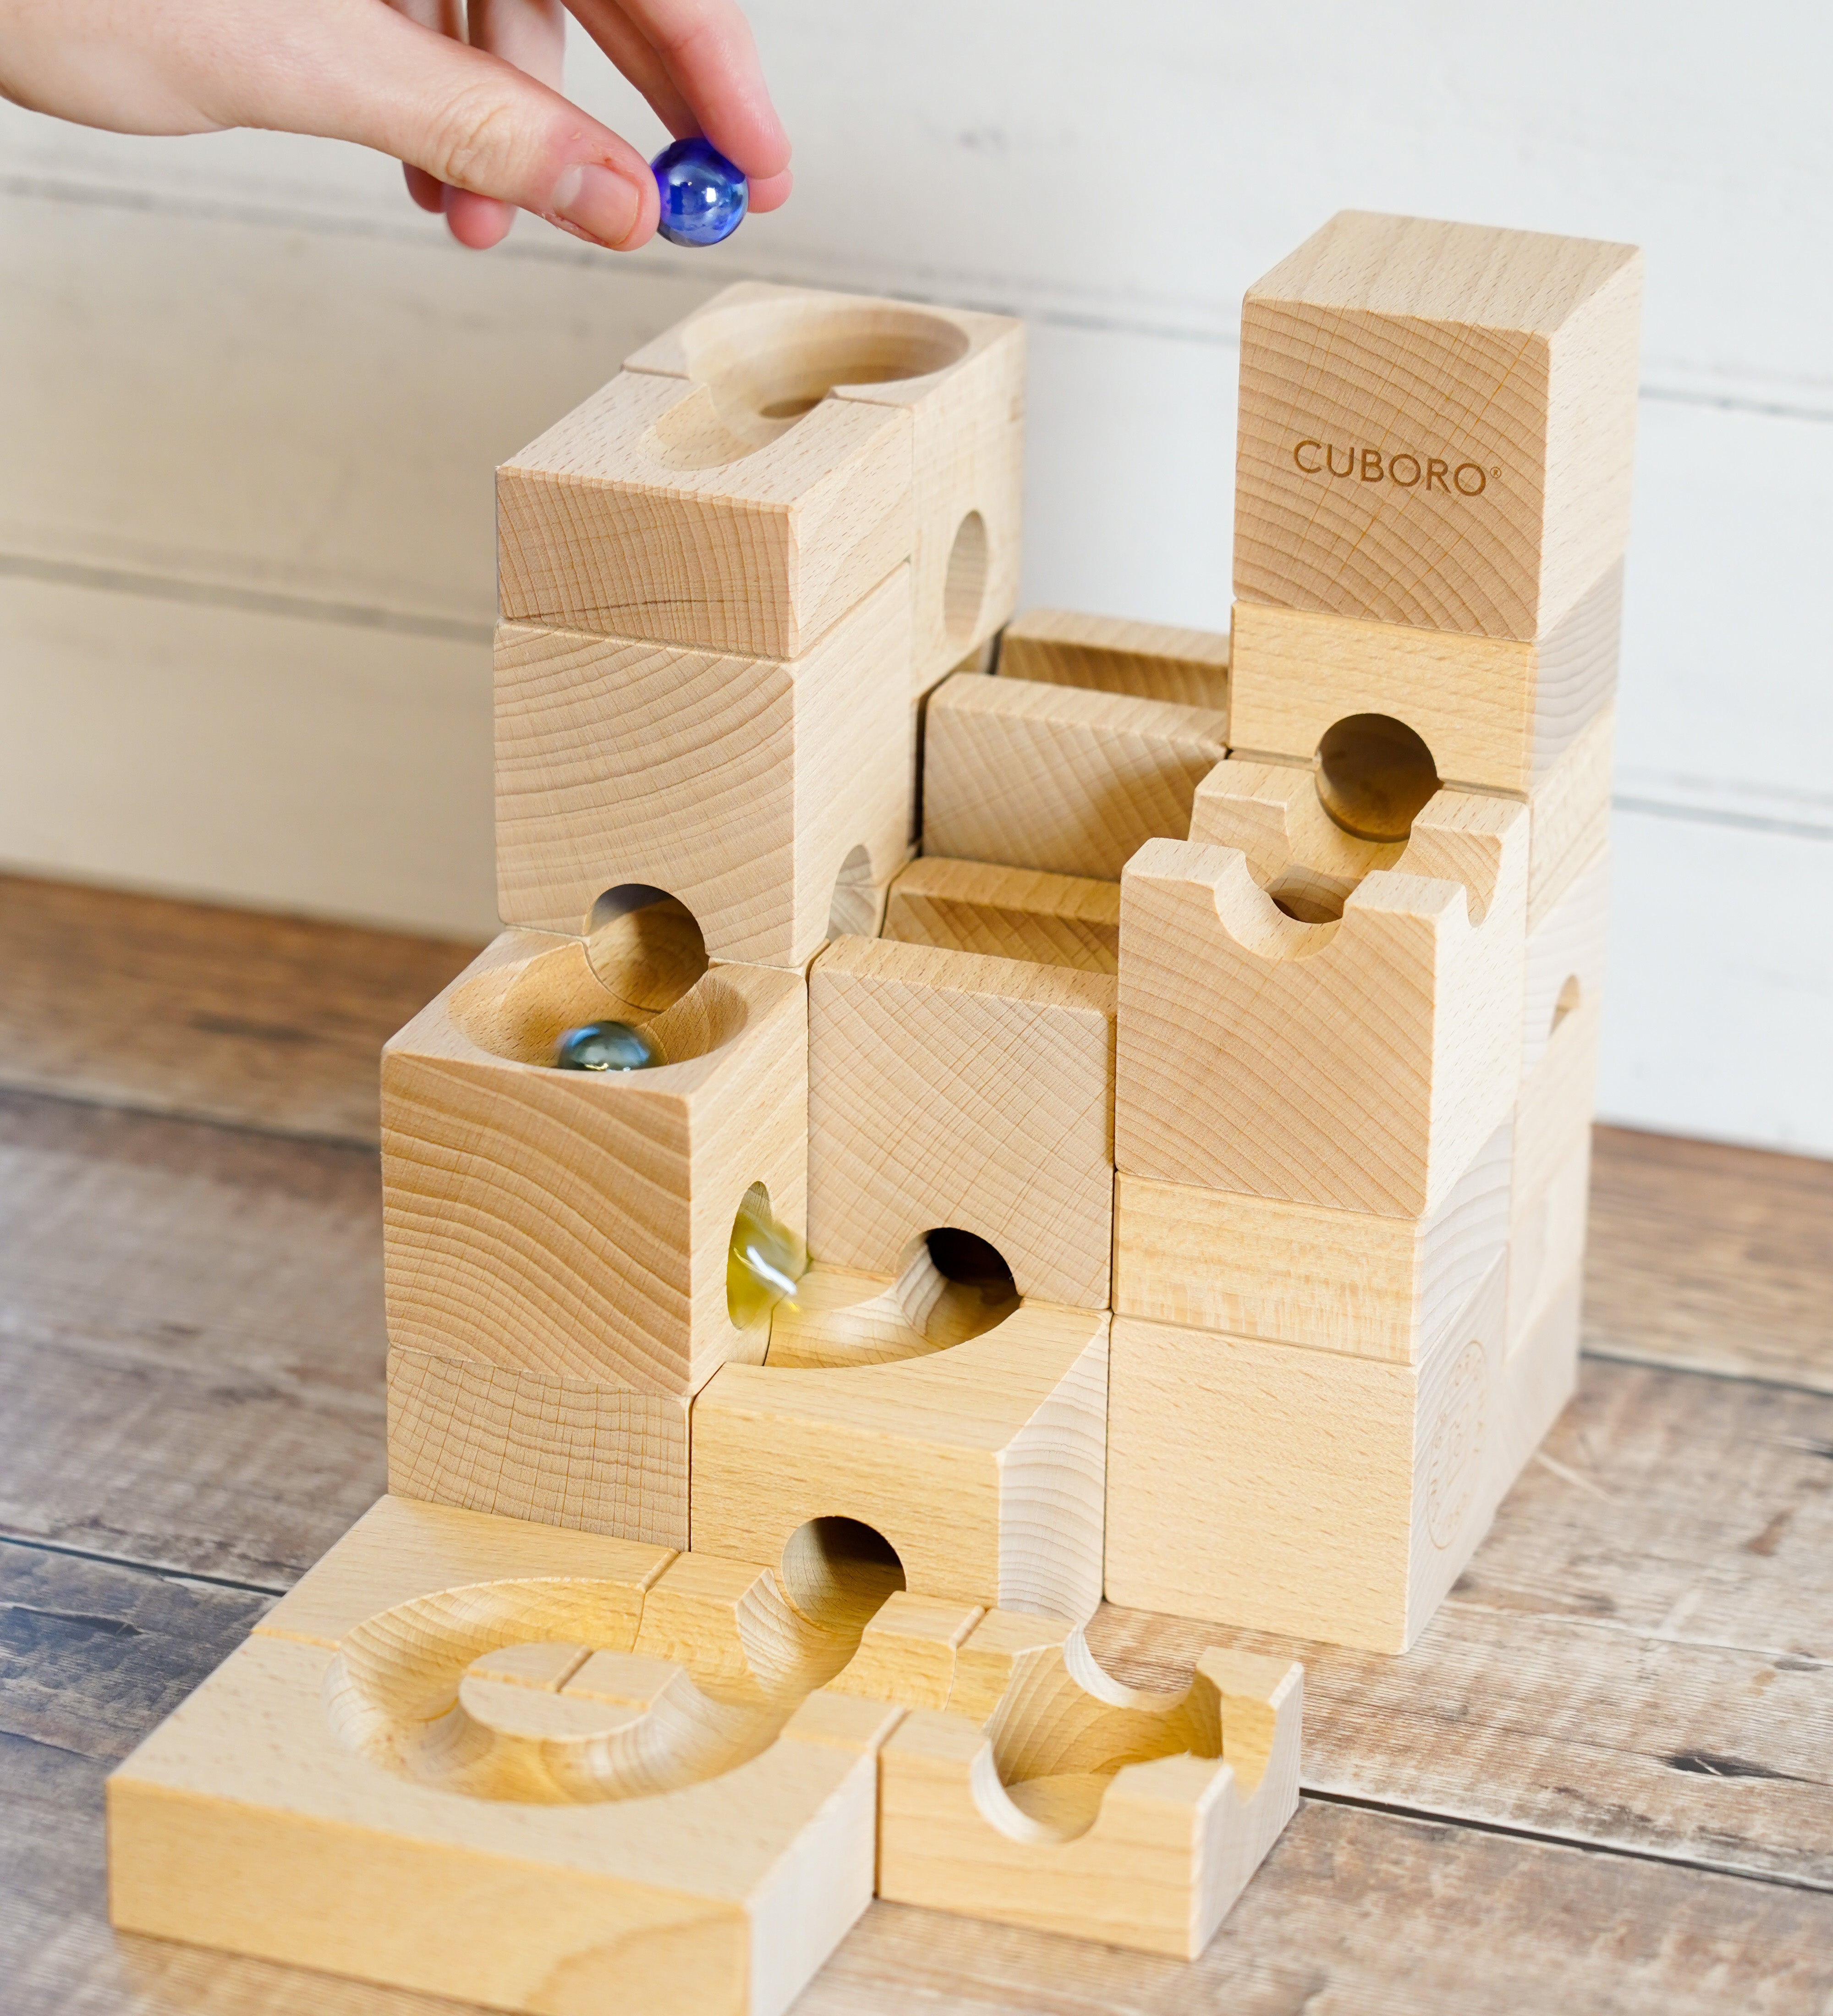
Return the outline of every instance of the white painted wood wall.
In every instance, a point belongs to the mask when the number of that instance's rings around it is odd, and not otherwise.
[[[1827,109],[1833,23],[1820,9],[1556,0],[1532,9],[1302,0],[1277,9],[1183,0],[1122,9],[1081,0],[938,0],[901,8],[848,0],[757,0],[752,16],[797,150],[798,196],[716,254],[597,254],[526,220],[498,253],[465,254],[405,201],[394,167],[355,150],[267,135],[124,141],[0,110],[0,861],[24,869],[454,933],[492,927],[488,647],[493,597],[491,468],[711,290],[740,275],[888,290],[1024,312],[1033,335],[1026,599],[1220,628],[1227,620],[1237,315],[1243,287],[1339,207],[1410,211],[1642,243],[1650,274],[1639,488],[1622,702],[1604,1111],[1631,1124],[1833,1154],[1833,689],[1822,610],[1833,544],[1833,165]],[[660,131],[603,63],[575,53],[573,90],[646,149]]]

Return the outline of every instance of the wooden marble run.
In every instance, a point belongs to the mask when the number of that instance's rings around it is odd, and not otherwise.
[[[1201,1950],[1297,1806],[1302,1669],[1226,1649],[1242,1631],[1403,1653],[1425,1626],[1573,1384],[1605,912],[1610,737],[1633,431],[1641,262],[1630,247],[1345,213],[1251,290],[1244,309],[1232,639],[1048,610],[1017,616],[1024,331],[1005,318],[747,283],[693,313],[500,471],[496,803],[502,935],[387,1047],[382,1071],[391,1491],[111,1780],[110,1907],[117,1925],[517,2011],[771,2016],[788,2007],[873,1895],[1187,1957]],[[1146,1694],[1103,1672],[1082,1631],[1103,1597],[1217,1626],[1185,1689]],[[658,1061],[625,1073],[555,1068],[562,1035],[600,1019],[639,1029]]]

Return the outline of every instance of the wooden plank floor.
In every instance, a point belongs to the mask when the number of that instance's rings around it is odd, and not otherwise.
[[[923,2010],[942,2016],[1199,2012],[1833,2011],[1833,1166],[1600,1129],[1582,1388],[1420,1647],[1398,1661],[1308,1646],[1305,1798],[1298,1816],[1214,1944],[1193,1967],[875,1904],[803,2000],[807,2016]],[[105,1922],[103,1778],[382,1489],[382,1341],[374,1103],[375,1049],[466,957],[470,949],[0,879],[0,2008],[13,2012],[400,2012],[448,2005],[148,1940],[116,1938]],[[1161,1684],[1185,1675],[1205,1630],[1106,1609],[1090,1634],[1121,1676]]]

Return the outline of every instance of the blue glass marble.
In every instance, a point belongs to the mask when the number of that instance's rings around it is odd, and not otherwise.
[[[673,141],[652,163],[661,197],[660,236],[674,244],[704,247],[721,242],[738,228],[748,208],[748,184],[740,170],[703,138],[695,137]]]
[[[556,1042],[553,1063],[557,1068],[603,1072],[624,1072],[648,1067],[663,1061],[660,1049],[646,1033],[618,1021],[607,1020],[586,1024],[566,1031]]]

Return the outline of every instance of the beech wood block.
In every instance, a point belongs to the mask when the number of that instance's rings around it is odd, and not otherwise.
[[[1115,1305],[1117,1313],[1186,1327],[1307,1345],[1405,1363],[1429,1359],[1507,1250],[1513,1161],[1512,1125],[1504,1123],[1431,1217],[1410,1219],[1287,1202],[1234,1192],[1118,1175],[1115,1197]]]
[[[812,1253],[825,1265],[884,1276],[898,1273],[912,1241],[939,1227],[969,1231],[995,1246],[1011,1270],[1021,1295],[1086,1308],[1106,1308],[1109,1298],[1113,1164],[1113,980],[1104,975],[891,941],[840,938],[818,958],[809,978],[809,1238]]]
[[[912,691],[924,692],[969,651],[993,635],[1015,607],[1021,556],[1026,334],[1022,322],[1010,318],[758,283],[734,284],[626,360],[626,370],[685,380],[706,389],[725,423],[743,437],[787,428],[786,447],[824,405],[855,405],[909,416],[914,648]]]
[[[1576,1388],[1581,1341],[1583,1269],[1579,1265],[1539,1298],[1536,1311],[1525,1330],[1511,1332],[1500,1384],[1496,1463],[1505,1488],[1518,1475],[1559,1417]]]
[[[495,792],[499,899],[506,922],[559,932],[586,931],[596,900],[625,884],[663,887],[693,913],[714,959],[799,967],[824,940],[840,880],[883,886],[906,859],[913,815],[908,668],[910,645],[908,570],[897,567],[794,659],[764,658],[508,622],[499,626],[495,656]]]
[[[1284,1660],[1210,1649],[1201,1654],[1189,1688],[1167,1694],[1121,1687],[1099,1669],[1079,1636],[1021,1668],[989,1719],[920,1711],[906,1716],[880,1752],[880,1895],[890,1899],[1185,1958],[1201,1952],[1298,1806],[1303,1669]]]
[[[750,1186],[764,1183],[772,1215],[799,1235],[805,1222],[807,989],[801,974],[758,967],[715,966],[663,1012],[643,1019],[667,1061],[629,1075],[556,1070],[544,1064],[563,1029],[628,1008],[592,969],[582,942],[510,931],[497,940],[384,1049],[382,1096],[384,1203],[389,1336],[395,1351],[473,1361],[553,1380],[682,1399],[733,1355],[763,1355],[768,1328],[735,1329],[726,1306],[726,1258],[734,1218]]]
[[[863,1629],[857,1653],[831,1684],[832,1690],[913,1707],[940,1709],[946,1706],[954,1686],[959,1648],[986,1613],[981,1605],[925,1597],[899,1590],[891,1596]]]
[[[1238,848],[1156,840],[1140,849],[1123,877],[1116,1110],[1117,1166],[1127,1174],[1345,1210],[1417,1219],[1436,1213],[1509,1113],[1520,1078],[1528,833],[1527,808],[1508,800],[1440,792],[1419,815],[1395,867],[1372,870],[1354,885],[1337,920],[1305,923],[1280,912]]]
[[[1554,1032],[1576,1008],[1601,995],[1607,960],[1610,887],[1610,858],[1608,845],[1600,849],[1548,913],[1529,927],[1526,949],[1522,1068],[1524,1082],[1534,1071]]]
[[[1530,933],[1536,930],[1585,869],[1608,844],[1614,754],[1615,705],[1597,715],[1531,792],[1532,823],[1528,920]]]
[[[1115,1318],[1110,1387],[1106,1595],[1116,1604],[1391,1654],[1412,1645],[1479,1542],[1512,1473],[1502,1474],[1496,1424],[1505,1346],[1507,1264],[1499,1263],[1458,1322],[1429,1356],[1412,1364]]]
[[[1333,723],[1361,714],[1383,715],[1406,722],[1431,749],[1440,778],[1461,788],[1502,789],[1525,794],[1545,779],[1615,696],[1619,657],[1622,567],[1613,563],[1538,641],[1512,641],[1238,600],[1234,609],[1230,740],[1241,752],[1309,760]]]
[[[1058,684],[1183,704],[1228,714],[1230,643],[1229,635],[1050,609],[1025,610],[1007,625],[1000,644],[999,675],[1026,681]]]
[[[688,1396],[642,1391],[614,1380],[564,1379],[472,1358],[394,1347],[389,1351],[387,1378],[388,1479],[394,1493],[479,1513],[685,1549],[688,1541]]]
[[[901,1711],[813,1690],[849,1656],[859,1627],[844,1609],[806,1615],[767,1570],[677,1557],[385,1500],[113,1776],[108,1786],[110,1914],[117,1926],[512,2011],[772,2016],[787,2007],[866,1906],[873,1886],[877,1751]],[[549,1647],[587,1656],[556,1689],[485,1679],[511,1647]],[[668,1665],[640,1653],[651,1607],[698,1624]],[[689,1585],[687,1600],[668,1606],[671,1576]],[[722,1604],[707,1583],[744,1590]]]
[[[825,398],[801,418],[770,419],[721,405],[710,385],[625,370],[497,470],[499,604],[504,621],[769,658],[795,658],[913,554],[912,417],[907,409]]]
[[[1624,552],[1629,526],[1643,261],[1633,247],[1417,219],[1343,211],[1248,290],[1243,307],[1234,587],[1246,602],[1525,643],[1546,635]],[[1233,673],[1239,707],[1246,641],[1237,628]],[[1264,748],[1243,730],[1237,716],[1237,742]]]
[[[896,1550],[911,1593],[964,1603],[1038,1611],[1079,1622],[1100,1600],[1108,1314],[1025,1303],[996,1327],[949,1348],[901,1361],[826,1370],[727,1366],[696,1399],[692,1423],[693,1533],[702,1551],[769,1555],[808,1520],[841,1516],[870,1525]]]
[[[1053,875],[974,862],[925,857],[906,867],[891,884],[881,934],[888,940],[1110,974],[1118,972],[1120,894],[1115,882]]]
[[[1117,880],[1126,861],[1148,837],[1185,834],[1195,786],[1227,750],[1228,718],[1219,711],[1000,676],[990,679],[965,675],[949,679],[929,699],[923,779],[924,848],[929,853],[1075,877]]]
[[[1582,1271],[1588,1220],[1590,1166],[1601,1013],[1601,999],[1595,994],[1561,1017],[1521,1089],[1517,1105],[1511,1223],[1508,1333],[1511,1347],[1540,1324],[1554,1298]]]

